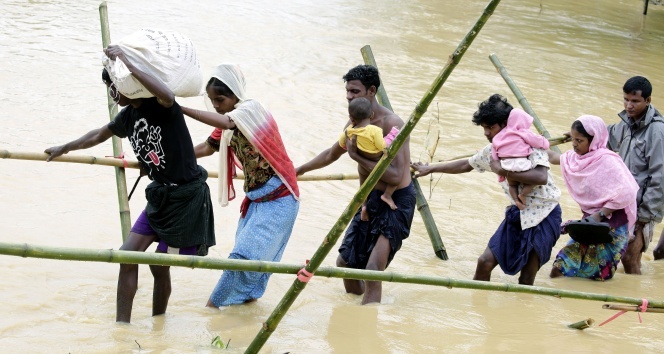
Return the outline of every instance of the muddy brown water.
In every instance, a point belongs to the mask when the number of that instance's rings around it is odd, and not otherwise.
[[[486,1],[293,1],[195,2],[110,0],[109,5],[111,35],[115,40],[142,27],[167,28],[184,32],[196,43],[204,73],[221,62],[238,62],[245,72],[249,94],[265,103],[276,116],[290,156],[298,166],[334,142],[347,117],[342,74],[362,61],[360,47],[370,44],[395,111],[406,120],[453,50],[484,9]],[[437,124],[442,134],[433,160],[445,159],[479,150],[486,142],[480,129],[469,122],[478,102],[495,93],[504,94],[515,106],[518,102],[489,60],[489,54],[496,54],[553,136],[561,134],[580,114],[594,114],[614,123],[622,106],[622,83],[634,74],[648,76],[654,85],[653,104],[664,107],[664,7],[651,5],[647,16],[642,16],[642,1],[555,1],[503,0],[412,133],[412,161],[426,160],[425,141],[429,124]],[[661,352],[664,316],[645,313],[642,325],[631,312],[604,326],[576,332],[565,325],[591,317],[600,322],[614,313],[601,309],[602,303],[531,295],[385,283],[382,304],[361,307],[359,297],[345,294],[339,279],[315,278],[300,295],[262,351],[266,353],[583,352]],[[229,353],[243,352],[293,281],[293,276],[273,275],[264,297],[255,303],[215,310],[203,307],[221,271],[172,268],[173,291],[166,316],[151,317],[151,276],[147,266],[141,266],[131,326],[114,323],[118,265],[0,256],[0,352],[98,353],[115,352],[157,353],[216,352],[209,344],[216,335],[230,341]],[[70,140],[108,121],[105,92],[100,79],[100,28],[97,1],[8,1],[0,3],[0,149],[37,152]],[[99,166],[2,160],[0,164],[0,241],[66,247],[117,249],[121,242],[113,169]],[[477,258],[501,219],[506,200],[492,174],[465,174],[422,179],[422,183],[450,258],[444,262],[435,257],[419,213],[415,218],[411,234],[389,268],[394,272],[471,279]],[[358,187],[357,181],[301,182],[301,209],[283,262],[301,264],[313,254]],[[621,267],[613,280],[604,283],[578,279],[549,279],[550,261],[539,271],[536,286],[661,300],[664,289],[664,262],[654,262],[650,251],[644,255],[643,276],[625,275]],[[240,202],[234,202],[227,208],[215,207],[217,243],[209,256],[226,258],[232,247]],[[563,218],[577,218],[581,212],[566,192],[557,166],[552,171],[562,190]],[[354,163],[347,157],[317,173],[354,173]],[[196,143],[204,140],[212,129],[189,119],[189,129]],[[138,191],[130,202],[132,221],[145,205],[144,195]],[[103,156],[112,154],[110,142],[75,154]],[[492,282],[516,283],[516,279],[495,269]],[[205,109],[202,98],[185,98],[179,103]],[[199,163],[216,172],[216,158],[205,158]],[[554,255],[569,239],[563,235],[554,248]],[[126,178],[131,187],[138,173],[131,169]],[[337,247],[322,265],[333,265]],[[216,179],[209,182],[216,199]]]

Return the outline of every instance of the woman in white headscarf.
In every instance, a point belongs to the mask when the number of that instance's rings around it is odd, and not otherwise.
[[[299,193],[294,165],[286,153],[276,122],[272,116],[258,101],[248,98],[245,92],[245,78],[237,65],[223,64],[216,67],[206,87],[207,94],[216,113],[181,107],[186,115],[216,128],[206,142],[195,147],[196,157],[207,156],[220,151],[219,202],[224,207],[235,197],[232,181],[236,165],[244,171],[244,189],[246,196],[240,208],[241,212],[234,247],[228,258],[233,259],[279,261],[291,234],[299,207]],[[224,271],[206,306],[217,307],[253,301],[263,295],[271,273]]]

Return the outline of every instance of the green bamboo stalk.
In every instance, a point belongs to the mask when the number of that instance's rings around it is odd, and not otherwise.
[[[560,137],[550,138],[552,137],[546,138],[550,141],[550,146],[556,146],[570,141],[569,137],[563,136]],[[467,154],[459,156],[458,156],[448,159],[442,160],[437,161],[439,162],[446,162],[458,160],[460,159],[472,157],[476,153],[469,153],[471,154]]]
[[[641,310],[640,305],[620,305],[610,304],[606,304],[601,307],[604,309],[614,310],[619,311],[624,311],[641,312]],[[660,313],[664,313],[664,309],[660,308],[651,308],[649,303],[647,308],[645,312]]]
[[[89,164],[104,166],[123,167],[126,161],[126,168],[139,169],[139,162],[132,160],[125,160],[114,158],[74,155],[67,154],[55,158],[51,161],[59,162]],[[45,153],[23,152],[9,151],[0,149],[0,158],[7,159],[27,160],[36,161],[41,161],[45,162],[49,155]],[[307,175],[298,176],[297,181],[318,181],[341,180],[355,180],[359,179],[359,175],[343,174],[337,174]],[[218,178],[218,171],[208,171],[208,178]],[[234,179],[244,180],[244,175],[239,171]]]
[[[531,115],[534,119],[534,124],[536,128],[540,134],[547,138],[551,138],[551,135],[541,122],[541,121],[534,111],[525,97],[521,91],[515,83],[511,78],[504,67],[495,54],[491,54],[489,58],[505,81],[517,98],[519,103],[526,112]],[[552,147],[551,150],[561,153],[558,147]]]
[[[435,220],[432,215],[429,208],[420,186],[416,178],[412,178],[416,194],[416,200],[417,208],[420,212],[422,218],[424,222],[427,232],[432,244],[436,256],[443,260],[448,260],[447,252],[435,223]],[[377,98],[380,104],[392,111],[394,111],[389,101],[382,79],[377,92]],[[367,45],[361,48],[361,53],[363,57],[365,64],[371,65],[377,68],[377,64],[374,57],[370,46]]]
[[[146,264],[220,270],[247,271],[295,275],[303,267],[302,265],[263,261],[230,259],[157,253],[152,253],[106,249],[71,248],[0,242],[0,255],[5,255],[30,258],[94,262],[103,263]],[[626,311],[631,311],[642,303],[642,297],[627,297],[534,286],[447,278],[434,276],[401,274],[389,271],[378,271],[333,267],[321,267],[316,270],[315,277],[337,278],[425,285],[465,289],[521,293],[591,301],[622,303],[632,305]],[[664,307],[664,300],[648,300],[648,312],[660,312]],[[615,305],[603,305],[603,308],[617,309]]]
[[[433,217],[429,208],[428,202],[424,196],[419,183],[416,178],[412,179],[416,194],[416,201],[417,207],[420,212],[435,253],[437,257],[443,260],[448,260],[448,254],[441,238]]]
[[[390,111],[394,112],[386,92],[386,91],[383,83],[381,79],[381,83],[377,91],[377,96],[376,94],[377,99],[381,105],[389,109]],[[374,66],[374,67],[378,68],[376,61],[370,46],[366,45],[361,48],[361,53],[365,64]]]
[[[340,236],[359,207],[374,187],[405,141],[444,83],[463,56],[465,52],[493,12],[501,0],[491,0],[478,20],[473,27],[466,35],[456,49],[450,56],[448,61],[420,102],[415,108],[409,119],[397,135],[392,143],[358,191],[337,221],[324,239],[321,245],[311,258],[310,262],[306,265],[306,270],[312,274],[316,271]],[[281,320],[307,283],[299,281],[297,278],[264,324],[259,332],[247,349],[246,353],[257,353],[276,329]]]
[[[588,319],[581,321],[568,325],[569,328],[577,329],[582,330],[591,327],[594,323],[595,322],[592,318],[588,318]]]
[[[121,167],[115,167],[117,192],[123,243],[128,236],[131,226],[130,208],[129,207],[125,169]],[[99,11],[101,24],[102,42],[103,49],[111,43],[110,35],[107,4],[105,0],[99,6]],[[112,137],[113,152],[114,156],[123,156],[123,151],[121,139],[116,136]],[[117,106],[110,95],[110,93],[107,93],[107,99],[110,121],[117,115]]]

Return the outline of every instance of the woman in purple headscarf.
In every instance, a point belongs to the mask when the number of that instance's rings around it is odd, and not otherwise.
[[[583,115],[574,122],[570,132],[574,150],[559,154],[549,150],[550,163],[560,164],[564,180],[571,196],[579,205],[583,214],[583,218],[590,217],[599,222],[608,222],[613,240],[609,243],[586,245],[572,240],[560,250],[554,262],[551,277],[563,276],[588,278],[596,280],[607,280],[612,278],[620,261],[626,250],[629,238],[636,219],[636,194],[639,188],[620,156],[606,148],[608,133],[606,126],[601,118],[589,115]]]

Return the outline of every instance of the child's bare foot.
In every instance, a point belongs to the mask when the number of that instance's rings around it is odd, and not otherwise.
[[[526,202],[526,195],[522,194],[519,194],[518,197],[519,201],[524,205],[525,208]]]
[[[525,208],[525,204],[521,202],[522,201],[518,198],[514,200],[515,204],[519,210],[524,210]]]
[[[392,210],[396,210],[397,208],[397,207],[392,198],[384,194],[382,195],[381,196],[381,200],[388,204]]]
[[[361,211],[361,221],[369,221],[369,218],[366,206],[363,205]]]

